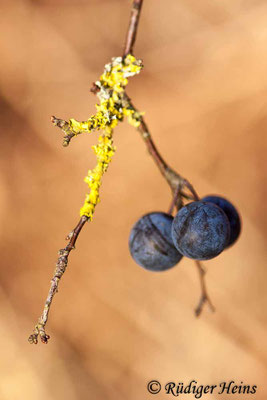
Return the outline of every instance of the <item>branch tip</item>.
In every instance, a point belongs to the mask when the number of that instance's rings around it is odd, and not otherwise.
[[[36,327],[35,326],[34,333],[29,336],[28,340],[30,344],[38,344],[38,337],[40,337],[40,339],[43,344],[47,344],[49,339],[50,339],[50,336],[45,333],[44,324],[39,323]]]

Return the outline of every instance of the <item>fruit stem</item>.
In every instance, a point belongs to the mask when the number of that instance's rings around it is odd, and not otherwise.
[[[195,261],[195,262],[199,272],[201,288],[201,295],[198,306],[196,307],[195,312],[196,317],[199,317],[203,310],[203,308],[206,302],[207,302],[212,312],[215,312],[215,308],[212,303],[207,292],[205,277],[206,272],[204,268],[202,266],[200,261],[196,260]]]
[[[171,203],[168,212],[168,214],[172,215],[176,206],[177,210],[178,211],[183,205],[183,203],[181,191],[181,184],[179,183],[176,188],[173,194],[172,202]]]

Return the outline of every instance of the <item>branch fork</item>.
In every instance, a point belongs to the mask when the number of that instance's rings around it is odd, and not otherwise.
[[[183,199],[192,200],[200,200],[191,183],[171,168],[168,165],[162,157],[153,141],[151,134],[142,115],[134,106],[128,95],[124,92],[122,100],[123,101],[133,118],[132,124],[137,128],[150,154],[170,188],[173,196],[173,199],[169,211],[170,215],[175,209],[179,210],[183,204]],[[87,215],[82,215],[76,227],[68,234],[66,238],[69,242],[65,248],[59,250],[57,263],[43,311],[33,331],[28,340],[33,344],[37,344],[39,337],[42,343],[47,344],[50,337],[46,332],[46,326],[50,309],[54,296],[58,291],[59,283],[68,265],[68,258],[70,253],[75,247],[76,241],[84,225],[90,219]],[[124,61],[128,55],[133,54],[133,52],[143,0],[133,0],[132,5],[129,25],[122,57]],[[206,302],[213,312],[215,309],[211,302],[207,292],[205,281],[205,272],[200,262],[196,260],[196,264],[199,272],[201,287],[201,295],[199,303],[195,311],[196,316],[199,316]],[[52,115],[51,119],[52,123],[63,131],[63,146],[68,146],[72,138],[83,132],[78,130],[73,130],[69,123]],[[101,89],[97,83],[92,84],[91,92],[99,96],[101,95]],[[97,129],[102,129],[100,125]]]

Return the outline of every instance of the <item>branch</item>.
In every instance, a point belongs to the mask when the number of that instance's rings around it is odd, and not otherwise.
[[[172,190],[173,198],[172,202],[168,211],[169,214],[172,214],[175,207],[178,211],[183,205],[183,197],[191,200],[198,201],[199,197],[191,183],[180,175],[175,171],[169,167],[160,154],[154,142],[146,124],[142,116],[140,118],[141,123],[138,129],[145,143],[147,148],[155,163],[159,169],[161,173],[166,180]],[[195,311],[195,315],[198,317],[201,313],[206,302],[209,304],[210,308],[214,313],[215,309],[208,295],[206,287],[205,278],[205,271],[202,266],[200,262],[196,260],[196,264],[198,268],[200,277],[201,291],[201,297],[198,305]],[[131,102],[130,98],[126,94],[127,100],[136,112],[138,111]],[[190,193],[189,195],[182,190],[184,189],[188,189]]]
[[[65,271],[68,264],[68,258],[71,251],[75,248],[75,244],[80,233],[84,225],[87,221],[89,217],[82,216],[76,227],[70,233],[65,239],[70,241],[64,249],[59,250],[59,256],[58,260],[56,264],[56,268],[52,279],[51,284],[47,298],[45,304],[44,309],[33,332],[29,337],[28,342],[36,344],[38,343],[38,336],[40,336],[41,342],[47,344],[48,340],[50,336],[46,334],[45,329],[52,301],[54,297],[58,290],[59,282]]]
[[[130,18],[130,20],[126,37],[124,49],[123,53],[123,57],[127,56],[129,54],[133,54],[133,48],[135,43],[138,26],[143,0],[133,0]]]
[[[178,186],[180,189],[180,196],[183,196],[182,187],[188,188],[192,195],[195,200],[199,199],[193,187],[186,179],[182,178],[179,174],[169,167],[160,154],[151,136],[144,118],[140,115],[140,125],[138,129],[147,147],[149,152],[154,160],[160,171],[170,186],[174,195]],[[130,19],[128,30],[126,36],[125,44],[123,52],[123,57],[133,53],[133,48],[135,43],[143,0],[133,0]],[[125,93],[125,99],[136,112],[140,114],[136,108],[132,103],[129,97]],[[90,90],[95,93],[97,86],[95,83]],[[188,197],[186,193],[184,197]],[[180,198],[176,200],[180,202]]]
[[[199,200],[198,196],[192,185],[190,184],[188,180],[184,178],[170,167],[163,158],[160,154],[152,138],[151,134],[145,121],[143,117],[133,104],[131,100],[127,94],[125,94],[125,99],[129,104],[140,116],[140,124],[138,128],[137,128],[142,137],[149,152],[158,168],[170,187],[174,196],[176,192],[178,187],[180,188],[178,193],[176,205],[181,202],[180,197],[191,198],[195,200]],[[190,193],[189,195],[183,192],[184,188],[188,189]]]
[[[140,125],[138,129],[152,158],[169,185],[172,191],[173,197],[168,213],[172,214],[175,207],[178,211],[183,205],[183,198],[198,201],[199,197],[191,183],[171,168],[167,164],[160,154],[153,140],[147,125],[144,119],[133,104],[128,96],[125,92],[125,99],[136,112],[140,114]],[[133,47],[135,42],[139,19],[143,0],[134,0],[133,2],[129,26],[126,38],[125,46],[123,54],[124,57],[133,51]],[[203,307],[206,302],[209,304],[211,310],[216,311],[207,293],[205,278],[205,271],[198,260],[196,262],[200,274],[201,296],[198,306],[195,311],[197,317],[201,314]],[[188,189],[190,193],[189,195],[183,191],[184,188]],[[96,93],[93,89],[96,85],[94,85],[91,92]]]
[[[183,196],[182,187],[187,187],[193,196],[195,200],[199,199],[193,187],[186,179],[182,178],[179,174],[169,167],[160,154],[151,136],[144,118],[140,115],[140,125],[138,129],[147,147],[149,152],[154,160],[160,171],[170,186],[174,195],[175,191],[176,192],[178,185],[180,189],[180,195]],[[133,48],[135,43],[143,0],[133,0],[130,19],[128,30],[126,36],[125,44],[123,52],[123,57],[133,53]],[[136,108],[132,103],[129,97],[125,93],[125,99],[136,112],[140,114]],[[97,86],[95,83],[90,90],[95,93]],[[184,197],[188,197],[186,193]]]
[[[66,238],[69,242],[67,246],[63,249],[59,250],[59,256],[49,291],[43,311],[33,332],[28,339],[30,343],[38,344],[38,338],[40,335],[41,342],[47,344],[50,337],[45,330],[51,305],[55,294],[58,290],[59,282],[65,271],[68,264],[68,258],[70,253],[75,247],[76,241],[83,227],[89,218],[83,215],[77,225]],[[137,29],[143,0],[133,0],[130,19],[130,23],[128,29],[124,51],[124,57],[128,54],[132,53],[136,37]],[[51,119],[54,124],[62,129],[63,127],[64,137],[63,145],[67,146],[74,135],[72,131],[68,129],[67,122],[56,118],[57,117],[52,117]],[[95,95],[100,90],[95,83],[91,90]]]
[[[173,195],[173,199],[170,211],[172,212],[175,206],[178,210],[182,203],[182,198],[198,200],[198,196],[192,185],[184,178],[168,166],[168,165],[161,156],[153,141],[150,133],[144,119],[133,105],[129,97],[125,93],[125,99],[139,116],[140,124],[138,130],[146,145],[148,150],[163,176],[171,188]],[[33,332],[28,339],[30,343],[37,344],[39,335],[42,343],[47,343],[50,337],[45,330],[48,319],[49,313],[54,296],[58,289],[59,282],[63,275],[67,267],[69,254],[75,248],[75,244],[80,233],[83,227],[89,218],[86,216],[82,216],[78,224],[66,238],[69,242],[64,249],[59,250],[59,256],[48,294],[43,311]],[[132,4],[129,27],[127,32],[125,44],[123,52],[123,59],[129,54],[132,54],[136,38],[138,26],[143,0],[133,0]],[[64,134],[63,146],[67,146],[74,135],[81,133],[79,132],[74,134],[66,121],[52,117],[52,122],[63,130]],[[212,309],[214,309],[207,294],[204,278],[204,271],[199,262],[197,260],[197,264],[200,272],[202,295],[199,306],[196,311],[196,315],[200,314],[203,304],[207,301]],[[95,95],[99,92],[99,87],[94,83],[91,90]],[[183,189],[190,190],[188,195]]]

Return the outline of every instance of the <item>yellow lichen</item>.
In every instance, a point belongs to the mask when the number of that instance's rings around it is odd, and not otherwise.
[[[105,173],[107,169],[115,150],[112,137],[114,129],[118,122],[123,120],[124,116],[128,117],[128,122],[135,127],[140,126],[140,116],[142,115],[132,108],[124,95],[125,86],[127,85],[129,77],[139,73],[142,67],[141,61],[136,59],[133,55],[128,55],[124,60],[121,57],[113,58],[111,63],[106,65],[104,72],[96,83],[99,89],[98,96],[101,103],[96,105],[97,113],[85,121],[80,122],[70,118],[68,125],[74,135],[84,132],[91,132],[94,130],[103,130],[103,134],[99,138],[98,145],[92,146],[97,158],[97,164],[93,170],[89,170],[87,175],[84,180],[88,184],[90,191],[86,196],[84,204],[80,210],[80,216],[86,216],[91,220],[96,206],[99,201],[99,191],[103,174]]]
[[[88,185],[91,191],[87,195],[83,206],[80,211],[80,216],[85,215],[91,220],[93,215],[96,204],[99,202],[99,189],[101,184],[101,180],[103,175],[106,171],[113,155],[115,151],[115,147],[113,146],[112,133],[110,132],[106,132],[99,137],[99,141],[97,145],[92,146],[97,158],[97,165],[93,170],[89,170],[87,175],[84,180]]]
[[[97,112],[86,121],[80,122],[74,119],[70,119],[68,123],[68,127],[75,136],[84,132],[91,132],[94,130],[104,130],[108,126],[112,125],[115,126],[114,120],[118,121],[122,121],[124,116],[128,115],[128,122],[132,125],[136,127],[139,125],[139,116],[135,111],[131,109],[128,103],[124,98],[124,91],[128,81],[128,77],[138,74],[142,67],[142,63],[133,56],[129,54],[124,60],[121,57],[113,58],[111,63],[106,65],[104,72],[96,83],[99,89],[98,96],[100,100],[100,104],[96,104]]]

